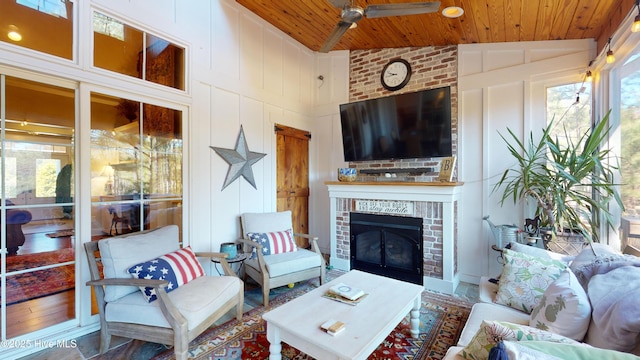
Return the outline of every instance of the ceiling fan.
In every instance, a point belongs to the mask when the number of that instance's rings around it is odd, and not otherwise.
[[[364,9],[356,5],[353,0],[328,0],[334,7],[342,8],[341,15],[341,19],[328,37],[319,51],[323,53],[329,52],[338,42],[348,29],[364,17],[374,18],[420,14],[436,12],[440,6],[440,1],[389,4],[369,5]]]

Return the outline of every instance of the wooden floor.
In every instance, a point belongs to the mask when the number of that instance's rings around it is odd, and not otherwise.
[[[45,328],[75,318],[75,290],[71,290],[56,294],[7,306],[7,338],[11,338]],[[56,250],[73,247],[74,245],[74,237],[70,236],[57,238],[50,238],[46,236],[47,232],[56,231],[54,230],[35,233],[25,235],[25,244],[21,246],[16,256],[22,255]]]

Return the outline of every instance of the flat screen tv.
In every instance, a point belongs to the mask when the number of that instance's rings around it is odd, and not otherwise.
[[[452,156],[451,102],[450,87],[438,88],[355,102],[340,105],[340,112],[344,153],[345,161],[359,161],[422,158],[443,157]]]

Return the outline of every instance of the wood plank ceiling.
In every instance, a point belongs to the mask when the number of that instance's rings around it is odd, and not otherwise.
[[[348,30],[332,50],[346,50],[432,46],[462,44],[531,41],[592,38],[597,40],[599,50],[605,46],[609,38],[635,5],[635,0],[442,0],[439,12],[427,14],[378,18],[364,18],[357,23],[357,28]],[[327,0],[235,0],[240,4],[312,50],[318,51],[340,19],[341,9],[335,7]],[[352,0],[356,5],[362,8],[375,4],[416,2],[416,0]],[[465,12],[460,18],[450,19],[443,16],[440,11],[449,6],[460,6]]]

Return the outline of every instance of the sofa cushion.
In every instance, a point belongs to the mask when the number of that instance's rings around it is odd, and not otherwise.
[[[524,325],[528,325],[529,321],[529,315],[521,311],[501,305],[489,303],[478,303],[474,304],[458,341],[457,346],[467,346],[471,340],[475,335],[484,320],[491,320],[502,321]]]
[[[594,347],[584,344],[572,344],[541,341],[523,341],[518,343],[521,347],[525,347],[539,351],[542,353],[564,359],[596,359],[619,360],[638,360],[638,357],[632,354],[611,350]]]
[[[262,233],[247,233],[247,237],[252,241],[262,245],[262,254],[266,256],[267,255],[279,254],[289,252],[293,252],[297,250],[297,247],[294,240],[292,228],[287,230]],[[256,248],[253,247],[251,258],[256,258]]]
[[[176,306],[181,314],[186,318],[189,330],[201,323],[203,319],[215,312],[226,302],[237,296],[242,285],[240,278],[229,276],[202,276],[168,294],[168,296]],[[118,321],[170,328],[169,324],[162,313],[159,301],[148,303],[139,291],[135,292],[108,303],[105,310],[106,321]]]
[[[594,243],[594,250],[586,249],[581,252],[576,258],[570,267],[585,290],[588,290],[588,285],[591,277],[600,274],[604,274],[610,271],[623,266],[633,266],[640,267],[640,258],[632,255],[625,255],[615,252],[609,247],[605,245]],[[595,251],[597,255],[592,254]]]
[[[148,232],[136,233],[100,240],[98,243],[105,278],[132,278],[128,271],[131,266],[179,249],[179,242],[178,227],[174,225],[152,230]],[[134,286],[107,286],[105,289],[105,301],[110,302],[129,294],[140,290]]]
[[[578,343],[569,338],[550,332],[523,325],[499,321],[488,321],[484,320],[470,343],[462,350],[462,356],[467,359],[472,360],[486,360],[491,349],[500,341],[509,340],[521,341],[526,340],[539,340],[569,343]]]
[[[560,261],[568,265],[574,260],[575,256],[558,253],[550,251],[533,246],[531,246],[515,242],[511,242],[507,245],[510,250],[515,251],[529,255],[544,258],[556,260]]]
[[[567,266],[561,262],[556,260],[536,257],[507,249],[503,249],[503,256],[504,263],[501,275],[495,302],[499,304],[506,305],[525,312],[530,313],[537,304],[549,284],[558,278],[560,274]]]
[[[161,256],[152,260],[137,264],[128,269],[129,272],[133,278],[142,279],[167,280],[168,284],[165,288],[167,293],[172,291],[194,279],[204,275],[204,271],[190,246],[178,250]],[[156,290],[150,287],[139,287],[148,302],[151,302],[157,299]]]
[[[589,282],[587,291],[592,307],[592,319],[584,342],[597,347],[628,352],[634,351],[640,343],[640,306],[638,306],[640,297],[640,268],[632,266],[623,266],[604,274],[594,275]]]
[[[527,343],[531,341],[502,341],[492,349],[488,360],[494,360],[491,356],[498,346],[502,348],[503,357],[495,360],[509,360],[513,359],[524,360],[564,360],[561,358],[547,354],[538,350],[523,346],[524,343]]]
[[[529,325],[544,330],[551,331],[578,341],[582,341],[587,331],[591,317],[591,307],[587,295],[575,276],[569,269],[565,269],[561,274],[559,278],[549,285],[537,306],[532,311]]]
[[[276,256],[268,256],[264,257],[265,262],[271,278],[277,277],[283,275],[316,267],[322,266],[322,259],[318,253],[304,249],[298,249],[298,251],[280,254]],[[250,266],[259,270],[258,259],[248,259],[245,263],[246,266]]]

